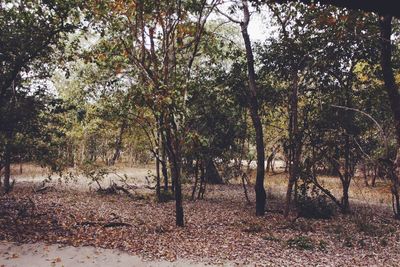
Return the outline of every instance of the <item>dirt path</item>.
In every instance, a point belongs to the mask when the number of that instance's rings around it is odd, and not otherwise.
[[[18,244],[4,241],[0,241],[0,266],[9,267],[44,267],[48,266],[53,267],[61,266],[68,267],[78,267],[82,266],[89,267],[93,266],[100,267],[117,267],[121,266],[149,267],[151,266],[164,267],[168,266],[181,267],[187,266],[192,267],[201,267],[207,265],[201,264],[196,264],[183,260],[179,260],[175,262],[161,261],[144,261],[139,257],[115,250],[90,247],[78,247],[55,245],[47,245],[38,243],[32,244]]]

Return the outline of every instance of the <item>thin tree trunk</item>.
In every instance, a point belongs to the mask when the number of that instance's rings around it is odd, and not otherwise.
[[[362,175],[363,173],[364,182],[366,187],[369,187],[368,178],[368,171],[366,162],[365,159],[362,163],[361,167]]]
[[[265,214],[266,194],[264,186],[265,162],[265,158],[263,134],[263,130],[261,120],[259,114],[259,105],[257,97],[258,93],[256,82],[256,76],[254,66],[254,58],[250,38],[248,32],[248,26],[250,19],[250,15],[248,7],[248,0],[242,0],[244,20],[241,23],[241,32],[245,44],[249,85],[248,88],[248,102],[250,110],[250,114],[253,124],[255,130],[256,138],[257,164],[257,170],[255,187],[256,199],[256,216],[262,216]]]
[[[271,169],[272,174],[273,172],[274,174],[273,161],[275,154],[273,151],[268,157],[267,160],[266,173],[269,173]]]
[[[375,166],[377,165],[373,166],[373,172],[372,177],[371,186],[374,187],[376,186],[377,170],[377,166]]]
[[[199,178],[199,161],[197,158],[195,168],[195,179],[193,187],[191,196],[191,200],[194,201],[196,191]]]
[[[350,169],[351,169],[350,162],[350,156],[351,158],[350,151],[350,146],[349,133],[346,133],[345,140],[345,155],[344,176],[342,180],[343,193],[342,198],[342,213],[346,214],[350,212],[349,195],[349,189],[353,173]]]
[[[23,174],[23,165],[22,158],[23,157],[19,156],[19,174]]]
[[[343,184],[343,189],[341,203],[341,212],[344,214],[348,214],[350,212],[349,195],[349,191],[350,181]]]
[[[184,215],[182,203],[182,197],[180,176],[181,170],[181,158],[180,150],[178,142],[173,134],[176,134],[177,127],[175,123],[171,117],[170,122],[166,130],[166,141],[167,145],[168,157],[170,161],[171,170],[171,174],[173,182],[175,194],[176,223],[177,226],[184,227]]]
[[[160,162],[159,155],[160,149],[158,145],[155,152],[156,154],[157,155],[155,161],[156,159],[156,192],[157,198],[160,203],[161,199],[161,189],[160,166]],[[158,128],[157,136],[158,140],[158,144],[162,143],[161,142],[160,139],[161,139],[160,135],[160,131]]]
[[[247,179],[247,175],[244,171],[242,174],[242,184],[244,191],[245,197],[248,204],[252,203],[251,202],[249,198],[246,184]]]
[[[4,158],[4,182],[3,184],[5,193],[9,193],[11,190],[10,178],[11,176],[11,167],[10,169],[11,161],[11,157],[10,146],[8,143],[5,145]]]
[[[165,151],[165,144],[163,141],[162,144],[163,142],[161,155],[162,159],[162,172],[164,180],[164,191],[168,191],[168,178],[167,163],[167,159]]]
[[[293,186],[294,186],[297,180],[298,176],[298,172],[301,153],[301,142],[298,130],[298,84],[299,80],[297,72],[293,74],[292,94],[291,92],[289,112],[290,116],[289,123],[289,137],[290,141],[289,166],[289,179],[287,188],[285,205],[284,216],[285,218],[289,215],[292,197]]]
[[[121,124],[119,134],[115,142],[115,151],[113,156],[109,163],[110,165],[114,165],[117,160],[119,159],[122,147],[123,137],[123,135],[126,129],[127,125],[127,121],[125,120],[123,120]]]
[[[200,184],[197,198],[200,199],[204,197],[205,187],[205,178],[204,167],[203,160],[200,165]]]

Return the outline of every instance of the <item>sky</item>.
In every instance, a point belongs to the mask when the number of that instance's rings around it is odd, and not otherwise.
[[[250,11],[252,13],[248,29],[249,34],[252,42],[262,42],[273,33],[273,29],[268,26],[271,18],[271,14],[269,10],[265,7],[261,7],[261,12],[256,12],[255,9],[250,7]],[[219,6],[219,10],[225,13],[229,13],[228,10],[231,4],[230,1],[225,1],[225,3]],[[221,19],[225,21],[229,21],[229,19],[220,14],[216,12],[210,16],[211,20],[217,19]],[[237,14],[232,14],[231,16],[236,19],[240,19],[240,10]],[[233,26],[235,24],[231,22]]]

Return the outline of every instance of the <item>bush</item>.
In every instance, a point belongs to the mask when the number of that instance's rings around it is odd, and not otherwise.
[[[373,219],[372,216],[365,214],[358,214],[354,217],[353,221],[358,231],[363,233],[369,236],[379,236],[383,235],[382,227],[380,228],[373,223]]]
[[[264,236],[261,238],[267,241],[280,242],[281,240],[281,239],[276,237],[272,234],[269,234]]]
[[[320,240],[318,245],[318,249],[321,251],[326,251],[328,244],[326,241],[322,240]]]
[[[346,236],[343,242],[343,246],[351,248],[352,246],[353,248],[353,241],[352,237],[348,236]]]
[[[175,196],[173,191],[172,193],[172,190],[166,191],[162,190],[160,193],[160,197],[159,202],[167,202],[173,200],[175,200]]]
[[[247,227],[243,229],[243,232],[250,233],[257,233],[262,232],[263,229],[262,226],[256,223],[250,223]]]
[[[111,171],[107,166],[103,166],[97,163],[88,161],[80,166],[79,167],[79,171],[82,175],[90,180],[89,185],[96,183],[100,190],[102,188],[100,184],[100,183],[105,180],[105,179],[111,172]]]
[[[313,250],[315,247],[313,240],[311,238],[304,236],[297,236],[299,237],[292,238],[288,240],[287,239],[287,244],[290,248],[294,248],[302,250]]]
[[[298,188],[298,199],[296,204],[299,217],[319,219],[330,219],[334,214],[334,206],[320,190],[313,185],[311,187],[310,183],[304,182]]]

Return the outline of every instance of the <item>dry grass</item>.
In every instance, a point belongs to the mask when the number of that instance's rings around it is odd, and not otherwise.
[[[364,181],[361,177],[354,177],[351,183],[349,190],[350,201],[357,203],[362,203],[366,205],[372,204],[375,205],[381,205],[385,206],[390,207],[391,203],[391,199],[390,182],[378,180],[375,187],[368,186],[370,187],[365,186]],[[270,189],[273,193],[283,195],[286,191],[288,178],[288,174],[284,173],[280,173],[282,174],[268,175],[266,178],[265,186]],[[338,177],[328,176],[319,176],[319,183],[329,190],[335,195],[337,199],[340,199],[342,195],[342,188],[340,180]]]
[[[354,177],[349,190],[350,202],[359,203],[366,205],[380,205],[390,208],[391,204],[391,200],[390,181],[377,180],[375,187],[365,187],[364,180],[360,177]],[[123,164],[118,164],[112,167],[118,175],[126,175],[129,182],[141,185],[147,183],[146,176],[149,177],[155,173],[153,164],[133,166],[127,166]],[[46,178],[50,170],[31,163],[24,163],[22,166],[22,175],[20,172],[20,165],[16,164],[12,165],[12,175],[17,181],[27,181],[38,182]],[[283,196],[286,192],[288,178],[288,174],[281,171],[276,174],[270,173],[266,175],[265,182],[265,186],[269,195],[276,196]],[[341,183],[338,177],[326,176],[319,176],[320,184],[329,189],[339,200],[342,194]],[[79,187],[86,188],[89,181],[83,177],[77,177],[78,181]],[[254,184],[255,178],[255,169],[251,173],[251,179]],[[112,174],[108,177],[111,179],[117,179],[118,177]],[[240,181],[236,181],[233,183],[240,183]],[[109,179],[104,182],[109,183]]]

